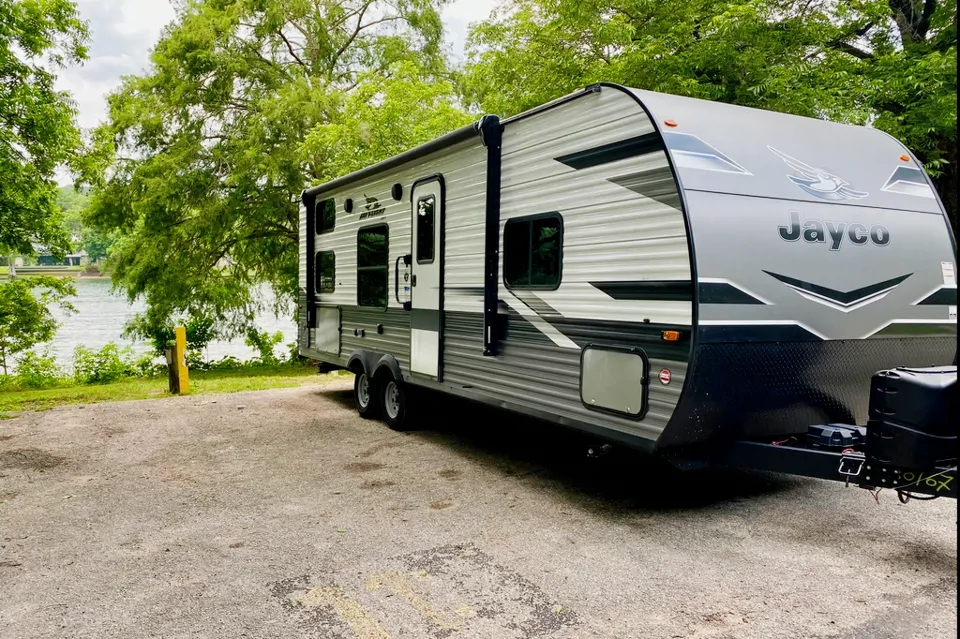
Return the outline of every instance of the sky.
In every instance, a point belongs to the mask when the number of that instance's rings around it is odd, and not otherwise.
[[[75,0],[83,19],[89,22],[92,39],[89,58],[83,66],[60,70],[57,82],[58,89],[70,91],[78,105],[78,124],[84,128],[94,127],[105,118],[106,110],[105,96],[120,84],[122,76],[139,74],[148,68],[150,51],[156,42],[164,26],[174,19],[174,11],[169,0]],[[461,54],[469,23],[484,19],[497,4],[497,0],[455,0],[444,9],[443,16],[447,32],[447,40],[456,56]]]

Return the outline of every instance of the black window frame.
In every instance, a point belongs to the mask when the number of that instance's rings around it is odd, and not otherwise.
[[[356,287],[356,301],[358,307],[386,310],[389,304],[389,293],[390,247],[389,224],[385,223],[379,223],[360,227],[357,232],[357,251],[356,270],[357,274]],[[382,228],[384,231],[386,261],[382,266],[378,265],[372,266],[360,266],[360,242],[361,234]],[[377,306],[362,304],[360,295],[361,291],[360,281],[362,273],[382,271],[384,272],[386,280],[384,290],[383,306]]]
[[[438,213],[438,198],[432,193],[419,197],[416,204],[415,227],[413,231],[417,240],[417,248],[415,257],[417,265],[426,265],[431,264],[435,261],[437,245],[436,238],[436,233]],[[421,245],[419,233],[420,225],[419,208],[420,202],[433,199],[432,226],[430,240],[431,253],[429,259],[420,260],[420,247]]]
[[[503,236],[503,280],[505,287],[509,290],[557,290],[560,286],[563,276],[564,228],[563,216],[557,211],[531,215],[514,217],[507,220],[504,225]],[[550,218],[555,219],[559,222],[557,275],[556,283],[549,285],[525,284],[511,284],[506,277],[509,270],[507,266],[508,254],[507,235],[508,229],[513,225],[528,224],[530,229],[527,254],[528,264],[532,264],[533,254],[533,235],[532,231],[533,223],[539,220]],[[532,267],[528,269],[532,278]]]
[[[323,250],[315,252],[315,259],[314,274],[315,278],[314,285],[314,292],[317,294],[331,294],[335,292],[336,286],[336,253],[332,250]],[[320,263],[321,256],[330,255],[332,262],[332,275],[330,279],[330,285],[328,289],[322,287],[323,282],[322,278],[323,270]]]
[[[316,235],[320,235],[332,232],[336,227],[336,206],[334,198],[327,198],[327,199],[316,202],[314,209],[314,230]],[[325,206],[329,203],[326,213],[331,213],[333,223],[329,228],[325,228],[323,224],[324,216],[321,212],[321,206]]]

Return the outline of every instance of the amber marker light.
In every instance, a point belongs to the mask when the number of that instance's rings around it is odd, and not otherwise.
[[[679,341],[681,337],[681,333],[679,331],[671,330],[662,331],[662,339],[666,341]]]
[[[906,162],[910,160],[910,157],[907,155],[901,155],[900,158],[902,161]]]
[[[677,122],[673,120],[666,120],[665,119],[664,124],[670,127],[674,127],[678,126]]]

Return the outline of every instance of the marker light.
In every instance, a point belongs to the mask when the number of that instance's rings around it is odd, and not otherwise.
[[[674,127],[678,126],[677,122],[673,120],[665,120],[664,123],[665,124],[670,127]]]
[[[679,341],[682,334],[678,331],[672,330],[666,330],[662,332],[662,339],[666,341]]]
[[[910,157],[907,155],[901,155],[900,158],[902,161],[906,162],[910,160]]]

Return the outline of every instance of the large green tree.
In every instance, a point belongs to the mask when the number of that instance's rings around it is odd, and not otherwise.
[[[146,334],[181,314],[217,318],[221,332],[241,333],[251,318],[257,302],[251,292],[258,283],[269,283],[287,303],[296,291],[298,224],[297,197],[303,188],[437,135],[460,123],[462,116],[452,105],[456,93],[446,81],[438,0],[187,0],[154,49],[151,69],[144,75],[128,78],[109,98],[109,120],[94,132],[83,177],[97,189],[84,222],[124,233],[110,254],[114,281],[132,297],[144,295],[148,303],[147,316],[134,323],[136,332]],[[420,123],[409,129],[390,128],[390,120]]]
[[[956,0],[616,0],[507,0],[494,15],[471,31],[463,83],[465,96],[475,107],[508,115],[594,82],[607,80],[641,88],[854,123],[871,123],[903,140],[929,168],[956,228],[957,195],[956,66]]]
[[[54,173],[58,166],[71,161],[80,143],[79,133],[75,125],[75,109],[68,95],[54,89],[55,70],[68,64],[82,61],[86,56],[87,27],[79,18],[74,4],[68,0],[0,0],[0,249],[31,255],[34,244],[42,244],[56,253],[63,253],[68,247],[68,236],[60,222]]]
[[[43,276],[23,277],[0,284],[0,371],[6,375],[13,356],[27,351],[36,345],[50,340],[54,337],[58,324],[50,310],[52,306],[58,305],[67,311],[75,310],[67,298],[75,294],[75,288],[72,281],[55,277]]]

